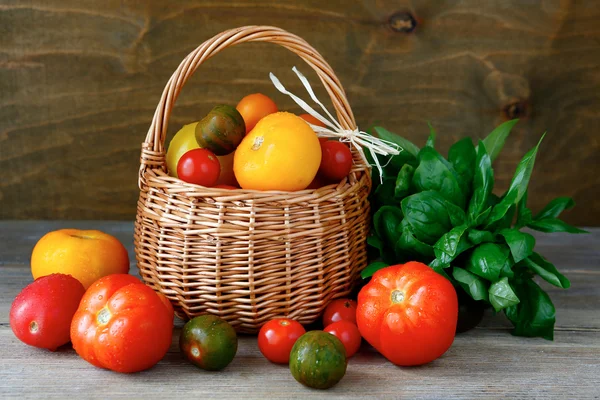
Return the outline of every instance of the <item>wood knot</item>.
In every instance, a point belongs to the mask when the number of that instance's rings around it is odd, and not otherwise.
[[[404,11],[400,11],[402,12],[397,12],[390,16],[388,23],[391,29],[396,32],[407,33],[412,33],[416,29],[417,25],[417,21],[410,12]]]
[[[506,117],[510,120],[514,119],[527,117],[529,109],[527,101],[523,100],[519,100],[521,101],[516,101],[507,105],[502,109]]]

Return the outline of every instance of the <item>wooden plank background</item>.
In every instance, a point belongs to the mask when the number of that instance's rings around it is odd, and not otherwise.
[[[377,123],[422,145],[428,133],[427,120],[439,131],[438,146],[445,152],[453,141],[466,135],[478,140],[507,118],[522,118],[496,165],[497,193],[504,191],[520,158],[548,131],[540,151],[530,187],[530,206],[536,211],[556,195],[573,196],[579,205],[565,216],[571,224],[600,225],[600,141],[600,2],[593,0],[507,0],[333,1],[311,0],[294,1],[262,0],[251,1],[73,0],[0,0],[0,219],[133,219],[135,214],[139,152],[162,89],[176,66],[192,49],[221,30],[249,24],[277,25],[303,37],[329,60],[345,87],[360,127],[364,129]],[[282,109],[300,110],[276,92],[267,78],[271,70],[292,90],[301,90],[290,70],[295,64],[315,82],[307,67],[296,56],[270,44],[248,44],[227,50],[203,65],[181,94],[170,122],[168,139],[184,124],[201,118],[215,103],[235,103],[246,94],[259,91],[274,97]],[[416,29],[410,33],[410,16],[416,21]]]

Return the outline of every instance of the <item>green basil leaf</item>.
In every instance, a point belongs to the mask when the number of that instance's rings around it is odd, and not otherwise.
[[[397,258],[402,259],[417,257],[419,259],[434,259],[434,250],[432,246],[417,239],[414,235],[411,229],[411,226],[404,221],[401,225],[401,235],[394,245],[394,250]]]
[[[382,239],[384,244],[392,248],[399,235],[399,227],[403,217],[401,209],[391,206],[383,206],[375,213],[373,218],[375,231],[378,237]]]
[[[508,282],[508,278],[505,277],[500,280],[496,282],[492,283],[489,289],[489,300],[491,304],[494,308],[496,312],[498,312],[504,309],[515,305],[519,303],[519,299],[514,292]]]
[[[507,138],[515,124],[518,122],[518,119],[514,119],[503,123],[494,129],[483,141],[484,144],[490,156],[492,162],[495,160],[501,151]]]
[[[468,238],[470,242],[476,245],[486,242],[494,242],[495,240],[495,236],[492,232],[488,231],[473,229],[471,229],[468,234]]]
[[[448,264],[454,260],[458,254],[459,246],[462,251],[464,251],[470,247],[466,237],[464,234],[467,229],[467,225],[462,225],[454,228],[440,238],[435,244],[433,248],[436,259],[437,258],[444,264]]]
[[[534,220],[539,220],[547,218],[556,218],[565,210],[570,209],[576,205],[573,199],[569,197],[560,197],[555,199],[554,199],[547,205],[535,216]]]
[[[428,121],[429,131],[430,129],[430,134],[428,138],[426,143],[426,147],[434,148],[435,147],[435,143],[436,133],[432,125]]]
[[[566,223],[559,219],[555,218],[546,218],[539,220],[535,220],[527,225],[529,228],[543,232],[550,233],[558,232],[579,233],[590,233],[586,231],[572,226]]]
[[[493,170],[491,166],[491,160],[486,150],[484,143],[480,141],[477,149],[477,153],[475,163],[475,168],[473,180],[473,193],[468,208],[468,215],[472,225],[475,226],[483,210],[485,210],[494,186],[494,179]]]
[[[404,150],[399,154],[405,153],[412,156],[416,159],[419,152],[419,148],[414,144],[408,140],[400,136],[389,131],[382,127],[376,126],[374,129],[378,137],[382,139],[396,144]]]
[[[488,301],[488,289],[486,283],[482,279],[468,271],[461,268],[454,267],[452,273],[453,277],[465,291],[467,293],[475,300],[483,300]]]
[[[557,270],[555,266],[544,258],[539,254],[534,252],[531,256],[524,260],[524,264],[530,269],[552,285],[566,289],[571,285],[569,280]]]
[[[425,147],[419,153],[419,164],[414,173],[413,178],[413,184],[418,191],[435,190],[448,200],[460,207],[464,207],[466,199],[458,183],[456,173],[448,162],[434,149],[430,147]]]
[[[384,244],[383,242],[378,236],[374,235],[369,235],[367,238],[367,244],[372,247],[378,250],[380,258],[383,255],[384,249]]]
[[[397,176],[395,187],[394,196],[396,200],[400,200],[407,196],[411,193],[411,184],[412,178],[414,174],[415,168],[409,164],[405,164],[401,169]]]
[[[517,229],[504,229],[499,232],[500,235],[504,237],[506,242],[509,247],[515,263],[517,263],[531,255],[533,251],[536,241],[534,237],[530,233],[521,232]]]
[[[394,198],[395,188],[395,178],[385,178],[382,184],[379,184],[375,190],[373,197],[375,208],[378,208],[384,206],[398,206],[398,201]]]
[[[475,167],[476,163],[476,153],[475,148],[471,139],[468,137],[457,142],[450,147],[448,154],[448,160],[459,177],[458,182],[463,192],[468,197],[471,193]]]
[[[446,200],[444,202],[450,220],[453,227],[459,226],[465,224],[466,220],[466,216],[464,211],[465,210]]]
[[[529,337],[542,337],[549,340],[553,340],[554,327],[555,321],[555,308],[546,292],[544,292],[532,279],[527,279],[521,282],[516,282],[513,286],[515,293],[520,300],[519,304],[511,306],[505,309],[505,313],[508,318],[514,325],[513,335]]]
[[[516,227],[521,228],[525,226],[532,221],[532,213],[530,209],[526,206],[527,200],[528,195],[526,190],[524,195],[518,203],[517,206],[517,216]]]
[[[451,282],[453,282],[453,279],[443,270],[449,266],[447,265],[443,265],[438,259],[434,259],[429,265],[430,269],[431,268],[438,273],[443,276]]]
[[[489,281],[494,282],[498,280],[502,271],[507,264],[510,270],[510,262],[508,252],[504,250],[501,246],[493,243],[483,243],[475,248],[471,254],[466,264],[465,268],[471,272]]]
[[[509,188],[506,194],[498,204],[493,208],[488,220],[488,226],[501,219],[505,216],[510,207],[518,203],[524,195],[527,189],[537,153],[540,145],[545,136],[545,132],[544,134],[536,146],[525,155],[517,167]]]
[[[369,264],[361,273],[361,277],[362,279],[366,279],[370,277],[376,272],[381,269],[385,268],[389,266],[387,263],[377,261]]]
[[[424,191],[407,197],[401,201],[401,208],[407,222],[411,225],[412,231],[417,239],[425,243],[432,245],[445,233],[451,229],[451,222],[445,204],[444,198],[438,193],[434,191]]]
[[[473,227],[482,225],[486,220],[490,214],[491,212],[492,208],[491,206],[487,208],[477,216],[474,220],[470,220],[470,226],[474,226]]]

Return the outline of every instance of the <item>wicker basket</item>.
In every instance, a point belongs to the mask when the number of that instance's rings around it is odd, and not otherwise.
[[[369,224],[369,207],[367,199],[371,186],[370,169],[355,152],[353,168],[349,176],[340,183],[315,190],[288,192],[214,189],[186,183],[167,174],[164,144],[169,116],[179,94],[186,82],[203,62],[224,49],[245,42],[269,42],[278,44],[297,54],[315,70],[331,98],[341,125],[348,130],[356,127],[353,115],[339,80],[318,52],[302,39],[279,28],[263,26],[249,26],[226,31],[205,42],[186,57],[169,80],[164,90],[142,149],[139,177],[140,194],[137,209],[134,238],[137,263],[144,281],[168,297],[174,305],[177,315],[185,320],[204,313],[215,314],[228,321],[238,332],[256,333],[266,321],[276,317],[290,317],[304,324],[313,323],[332,299],[348,295],[366,264],[366,240]]]

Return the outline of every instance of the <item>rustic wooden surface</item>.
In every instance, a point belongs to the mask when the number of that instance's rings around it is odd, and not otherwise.
[[[456,337],[453,347],[442,357],[429,365],[416,368],[397,368],[365,344],[350,361],[346,375],[338,385],[325,392],[305,388],[295,381],[286,367],[271,364],[260,354],[254,336],[241,336],[237,357],[225,370],[215,373],[202,371],[183,360],[179,353],[177,341],[182,323],[178,321],[172,346],[164,359],[152,369],[137,374],[125,375],[95,368],[81,359],[67,346],[54,353],[27,347],[14,337],[8,322],[10,304],[19,291],[32,280],[28,263],[31,251],[37,240],[47,231],[65,227],[100,229],[119,237],[133,256],[132,224],[128,222],[66,222],[0,221],[0,398],[175,398],[192,395],[198,398],[318,398],[326,396],[333,398],[476,398],[600,398],[600,389],[600,229],[591,229],[591,235],[537,235],[539,251],[550,259],[573,283],[568,291],[547,288],[557,308],[556,332],[554,341],[513,337],[509,333],[507,321],[500,316],[487,315],[479,328]],[[132,273],[138,272],[132,263]]]
[[[564,218],[576,225],[600,225],[600,141],[600,31],[597,26],[600,15],[600,2],[593,0],[515,0],[493,1],[467,0],[289,1],[267,0],[227,2],[199,0],[180,2],[121,0],[94,1],[68,0],[0,0],[0,170],[0,219],[133,219],[138,194],[136,185],[140,147],[163,87],[176,66],[193,48],[220,31],[241,25],[264,24],[279,26],[305,38],[327,58],[345,86],[359,125],[364,129],[378,123],[422,145],[428,133],[427,120],[438,129],[440,148],[445,151],[451,142],[466,135],[476,139],[484,136],[495,126],[510,117],[522,117],[496,166],[498,193],[506,188],[519,159],[548,131],[534,171],[529,198],[534,212],[557,195],[573,196],[579,206]],[[290,69],[295,64],[308,74],[309,68],[293,55],[271,44],[249,44],[225,51],[201,67],[179,99],[169,127],[169,138],[184,124],[201,118],[215,103],[235,103],[245,94],[260,91],[273,96],[283,109],[299,111],[289,100],[275,91],[267,78],[269,70],[275,72],[291,90],[301,90]]]

